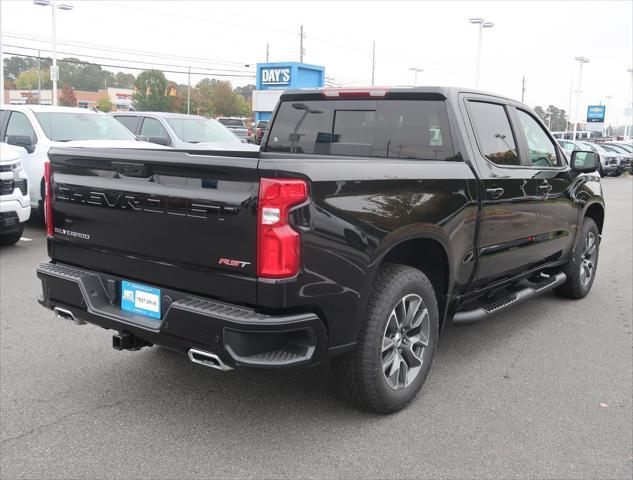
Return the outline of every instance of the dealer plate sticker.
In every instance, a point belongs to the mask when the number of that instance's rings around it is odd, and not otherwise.
[[[139,314],[153,318],[160,319],[161,315],[160,308],[160,301],[161,295],[159,289],[127,281],[122,281],[121,286],[121,308],[123,310]]]

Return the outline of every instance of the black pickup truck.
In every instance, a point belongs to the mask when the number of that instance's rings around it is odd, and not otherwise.
[[[574,151],[568,159],[536,115],[524,105],[506,98],[463,89],[426,88],[294,90],[283,93],[259,153],[55,148],[49,154],[46,205],[49,261],[36,269],[44,290],[40,303],[65,319],[114,330],[113,347],[132,350],[155,344],[187,354],[192,362],[221,370],[238,367],[281,368],[316,365],[329,357],[342,393],[361,407],[384,413],[400,409],[414,398],[426,379],[442,328],[449,322],[470,324],[551,290],[564,297],[578,299],[588,294],[595,277],[605,210],[595,152]]]

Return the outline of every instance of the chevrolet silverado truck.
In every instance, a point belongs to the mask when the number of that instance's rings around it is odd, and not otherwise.
[[[52,148],[46,168],[46,214],[49,261],[36,269],[42,284],[40,303],[64,319],[114,330],[113,347],[122,351],[157,345],[186,354],[193,363],[225,371],[235,368],[280,369],[330,362],[342,394],[361,407],[385,414],[402,408],[416,396],[428,374],[441,330],[448,324],[473,324],[552,290],[566,299],[585,298],[595,279],[605,212],[596,152],[572,151],[569,159],[536,115],[525,105],[502,97],[461,88],[416,88],[292,90],[282,94],[259,152],[230,152]]]

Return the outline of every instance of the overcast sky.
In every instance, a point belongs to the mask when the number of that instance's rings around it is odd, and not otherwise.
[[[589,104],[606,103],[606,96],[611,96],[608,121],[623,121],[623,110],[630,96],[631,75],[626,71],[633,66],[633,1],[433,2],[358,1],[206,2],[168,1],[90,1],[64,0],[75,7],[73,11],[58,11],[59,51],[107,57],[102,63],[160,62],[179,66],[212,67],[239,71],[232,74],[248,75],[246,66],[265,61],[266,43],[270,44],[270,61],[299,61],[299,25],[305,25],[305,62],[326,66],[326,76],[344,84],[369,85],[371,77],[371,43],[376,40],[376,85],[401,85],[413,83],[414,76],[409,67],[423,68],[417,83],[424,85],[474,86],[477,27],[468,23],[469,16],[480,16],[495,24],[494,28],[485,30],[480,85],[482,89],[520,99],[522,75],[526,78],[525,102],[531,106],[553,104],[568,111],[570,100],[570,81],[576,86],[579,68],[574,56],[587,56],[591,62],[584,67],[581,103],[581,112]],[[50,48],[50,8],[34,6],[31,0],[2,0],[4,42],[11,45]],[[235,86],[250,83],[255,79],[230,77]],[[186,76],[168,73],[168,78],[186,83]],[[161,59],[149,56],[147,52],[166,55]],[[5,47],[7,51],[17,51],[15,47]],[[194,75],[194,83],[202,77]]]

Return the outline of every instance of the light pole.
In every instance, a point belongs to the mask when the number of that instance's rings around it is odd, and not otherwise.
[[[486,21],[480,17],[473,17],[468,19],[471,24],[475,24],[479,26],[478,31],[478,37],[477,52],[476,61],[475,84],[475,88],[479,87],[480,68],[482,47],[483,31],[484,28],[492,28],[494,25],[494,23]]]
[[[624,135],[627,140],[632,134],[633,124],[633,68],[628,68],[627,71],[630,75],[630,82],[628,94],[628,100],[627,111],[629,115],[625,115],[625,119],[631,119],[626,121]]]
[[[603,135],[606,136],[608,132],[608,124],[606,120],[609,113],[609,107],[610,99],[614,97],[610,96],[606,96],[605,113],[604,126],[603,131]]]
[[[410,67],[409,70],[414,72],[414,86],[417,86],[418,74],[419,73],[423,72],[424,70],[423,68],[415,67]]]
[[[577,124],[578,126],[579,118],[580,98],[582,82],[582,76],[583,66],[585,63],[589,63],[589,59],[581,56],[577,56],[574,60],[579,62],[579,70],[578,83],[576,93],[577,93],[576,100],[575,119],[573,131],[573,135],[572,139],[576,141]]]
[[[0,2],[0,105],[4,103],[4,62],[3,47],[2,34],[3,30],[2,23],[2,2]]]
[[[57,93],[58,72],[57,63],[56,36],[56,11],[57,9],[69,11],[73,9],[73,6],[68,4],[57,4],[55,0],[33,0],[33,4],[40,6],[50,6],[52,13],[52,43],[53,63],[50,72],[50,77],[52,81],[52,105],[57,106],[58,102]]]

